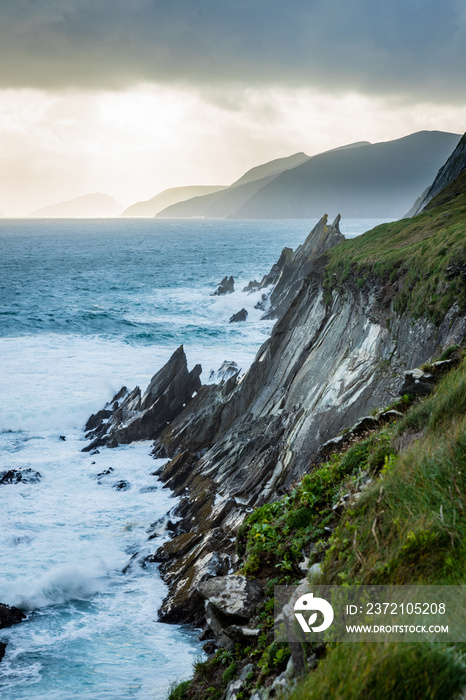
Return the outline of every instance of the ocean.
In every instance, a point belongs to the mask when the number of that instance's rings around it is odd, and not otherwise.
[[[20,607],[28,614],[25,622],[0,632],[0,640],[9,644],[0,668],[0,698],[7,700],[124,700],[163,700],[174,682],[190,676],[193,662],[203,653],[195,629],[157,622],[157,611],[167,591],[154,564],[145,564],[144,557],[164,542],[163,519],[177,502],[152,473],[163,461],[150,458],[151,443],[143,442],[91,455],[84,453],[84,422],[123,386],[145,388],[151,377],[183,343],[190,368],[200,361],[203,381],[226,360],[233,360],[246,372],[259,346],[271,332],[272,322],[260,320],[261,312],[253,308],[261,295],[240,292],[247,282],[268,272],[284,246],[295,248],[304,240],[316,221],[238,221],[118,219],[114,220],[0,220],[0,471],[29,468],[41,474],[38,483],[0,484],[0,602]],[[350,238],[376,225],[380,220],[351,220],[341,223],[341,231]],[[224,275],[235,277],[236,291],[229,296],[210,296]],[[246,323],[228,323],[231,315],[245,306],[249,313]],[[152,525],[160,519],[159,538],[148,540]],[[125,479],[131,487],[123,491],[114,488],[115,482]]]

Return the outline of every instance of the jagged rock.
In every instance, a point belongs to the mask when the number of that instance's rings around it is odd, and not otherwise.
[[[254,306],[254,308],[259,310],[266,311],[268,306],[269,299],[269,295],[267,294],[262,294],[261,296],[261,300],[257,302]]]
[[[252,509],[275,499],[318,462],[321,445],[374,410],[389,403],[401,388],[403,371],[428,360],[439,348],[460,343],[465,335],[465,317],[454,303],[440,325],[398,314],[391,298],[381,295],[381,281],[369,277],[361,290],[350,273],[342,292],[334,290],[331,297],[325,284],[327,260],[321,249],[339,240],[338,220],[329,228],[324,217],[304,246],[295,251],[293,269],[284,265],[275,288],[281,315],[248,371],[238,383],[234,376],[222,385],[201,386],[194,397],[165,425],[156,428],[154,454],[172,459],[159,470],[159,478],[180,498],[180,533],[160,550],[160,570],[170,590],[159,615],[164,622],[204,622],[204,601],[197,588],[203,581],[231,573],[239,565],[233,542],[238,529]],[[110,428],[105,437],[119,442],[120,432],[144,416],[139,389],[123,400],[109,420]],[[133,438],[153,436],[144,430],[133,430]],[[229,620],[227,627],[245,627],[244,621]],[[322,256],[312,258],[314,248]],[[382,361],[389,371],[380,371]],[[192,532],[192,540],[181,539]]]
[[[222,364],[218,370],[211,370],[209,377],[209,381],[217,383],[228,380],[231,377],[238,374],[239,368],[235,361],[229,361],[225,360]]]
[[[297,248],[295,252],[288,248],[284,249],[278,261],[272,268],[269,274],[264,277],[262,286],[274,286],[270,296],[270,309],[263,317],[276,319],[284,312],[296,295],[305,277],[311,272],[315,260],[337,244],[345,240],[339,229],[340,215],[337,216],[332,225],[328,225],[328,218],[325,214],[309,234],[304,243]]]
[[[230,575],[211,579],[202,583],[198,586],[198,590],[202,597],[212,605],[222,614],[230,617],[236,620],[241,619],[246,620],[250,619],[263,596],[262,588],[256,581],[252,581],[241,575]]]
[[[189,372],[187,366],[187,359],[182,345],[175,352],[161,370],[155,374],[143,395],[138,387],[128,394],[119,407],[114,411],[91,444],[82,451],[90,451],[105,444],[109,447],[115,447],[119,444],[144,439],[155,439],[158,435],[183,409],[201,387],[200,375],[202,371],[201,365],[197,365]]]
[[[15,607],[6,605],[0,603],[0,629],[6,628],[18,623],[25,619],[26,615],[22,611]]]
[[[36,483],[40,481],[42,475],[38,472],[30,468],[19,469],[13,468],[0,472],[0,485],[23,483]]]
[[[103,421],[107,419],[112,415],[112,411],[107,409],[103,409],[94,414],[91,415],[86,424],[84,429],[86,432],[94,430],[102,425]]]
[[[246,321],[248,314],[247,310],[243,308],[238,312],[230,317],[229,321],[230,323],[237,322],[242,322]]]
[[[230,277],[225,276],[219,284],[217,288],[210,296],[217,296],[229,294],[234,292],[234,279],[231,275]]]
[[[113,405],[121,400],[123,397],[127,395],[128,391],[127,387],[123,386],[111,400],[109,403]]]
[[[115,490],[124,491],[128,491],[131,487],[129,482],[125,480],[118,480],[120,481],[115,482],[112,486]]]
[[[242,292],[244,293],[248,293],[253,292],[260,288],[261,283],[256,280],[252,280],[243,288]]]

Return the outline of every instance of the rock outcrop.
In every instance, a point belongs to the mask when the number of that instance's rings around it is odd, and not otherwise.
[[[234,292],[234,279],[231,275],[230,277],[225,276],[219,284],[216,289],[211,296],[219,296],[229,294]]]
[[[189,372],[183,346],[179,347],[161,370],[155,374],[143,395],[138,386],[130,393],[126,393],[121,405],[114,399],[112,411],[107,408],[90,418],[86,426],[96,425],[87,435],[95,438],[83,451],[90,451],[104,444],[111,447],[144,439],[155,439],[158,435],[186,406],[201,387],[200,376],[202,369],[198,364]],[[122,395],[123,389],[118,394]]]
[[[247,310],[244,308],[238,312],[232,315],[229,320],[230,323],[243,322],[247,321],[248,314]]]
[[[418,214],[425,210],[433,199],[445,188],[456,180],[466,169],[466,133],[465,133],[450,156],[447,161],[440,169],[432,185],[424,191],[406,216],[413,216]]]
[[[265,275],[256,289],[262,289],[272,287],[271,293],[261,300],[258,307],[264,309],[267,304],[268,309],[262,318],[275,319],[282,315],[297,293],[304,279],[311,271],[315,261],[328,250],[345,239],[339,228],[340,215],[337,216],[332,225],[328,225],[328,218],[326,214],[310,232],[304,243],[294,251],[289,248],[284,248],[278,260],[272,267],[269,273]],[[254,283],[250,282],[246,289]]]
[[[26,615],[22,611],[15,607],[6,605],[0,603],[0,629],[6,628],[18,623],[25,619]]]

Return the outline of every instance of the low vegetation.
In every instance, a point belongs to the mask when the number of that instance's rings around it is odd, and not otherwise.
[[[247,647],[237,646],[233,652],[221,650],[207,660],[196,663],[193,681],[185,682],[171,691],[170,700],[222,700],[228,682],[238,677],[246,664],[253,664],[238,700],[247,700],[256,688],[266,686],[286,668],[290,649],[273,641],[273,585],[297,583],[304,575],[299,566],[305,557],[322,565],[319,582],[329,584],[347,583],[398,584],[466,584],[466,361],[463,351],[453,348],[444,355],[460,358],[459,365],[442,379],[431,396],[421,401],[405,396],[393,406],[405,414],[377,431],[369,432],[321,465],[310,465],[310,471],[284,498],[256,509],[240,529],[236,545],[242,560],[241,572],[252,578],[267,580],[266,595],[255,621],[261,632],[257,643]],[[291,700],[324,699],[452,699],[466,684],[466,645],[426,644],[364,644],[308,647],[316,666],[294,689]]]
[[[435,323],[439,323],[456,300],[462,313],[466,310],[466,239],[465,232],[466,210],[466,173],[439,194],[430,204],[425,212],[413,218],[381,225],[360,237],[346,241],[330,251],[325,280],[326,300],[330,301],[332,290],[342,291],[351,278],[360,290],[364,290],[364,285],[377,277],[386,285],[386,294],[393,297],[395,311],[400,314],[409,309],[409,314],[415,318],[427,316]]]

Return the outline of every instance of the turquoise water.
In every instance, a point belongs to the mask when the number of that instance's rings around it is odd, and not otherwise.
[[[258,297],[240,292],[245,283],[266,273],[284,246],[299,246],[315,222],[295,221],[173,221],[155,220],[35,221],[0,221],[0,469],[29,467],[42,473],[40,483],[0,486],[0,602],[22,606],[29,616],[26,622],[0,633],[0,641],[8,641],[7,653],[0,667],[0,697],[9,700],[50,699],[119,700],[124,698],[163,699],[171,682],[190,675],[192,662],[202,650],[193,629],[157,623],[157,610],[166,592],[155,565],[142,566],[144,555],[156,549],[166,536],[162,526],[159,540],[147,542],[149,526],[177,504],[156,480],[148,442],[91,455],[80,452],[84,444],[82,427],[89,414],[98,410],[123,384],[144,386],[180,344],[184,344],[190,366],[201,361],[204,379],[225,360],[235,360],[245,371],[272,328],[253,307]],[[238,291],[226,297],[209,296],[224,275],[234,275]],[[341,225],[343,233],[354,235],[379,222],[354,220]],[[244,306],[250,312],[245,324],[228,324],[229,317]],[[129,491],[116,491],[111,485],[122,478],[130,482]],[[111,467],[111,475],[97,480],[96,475]],[[128,573],[121,573],[134,554]]]

